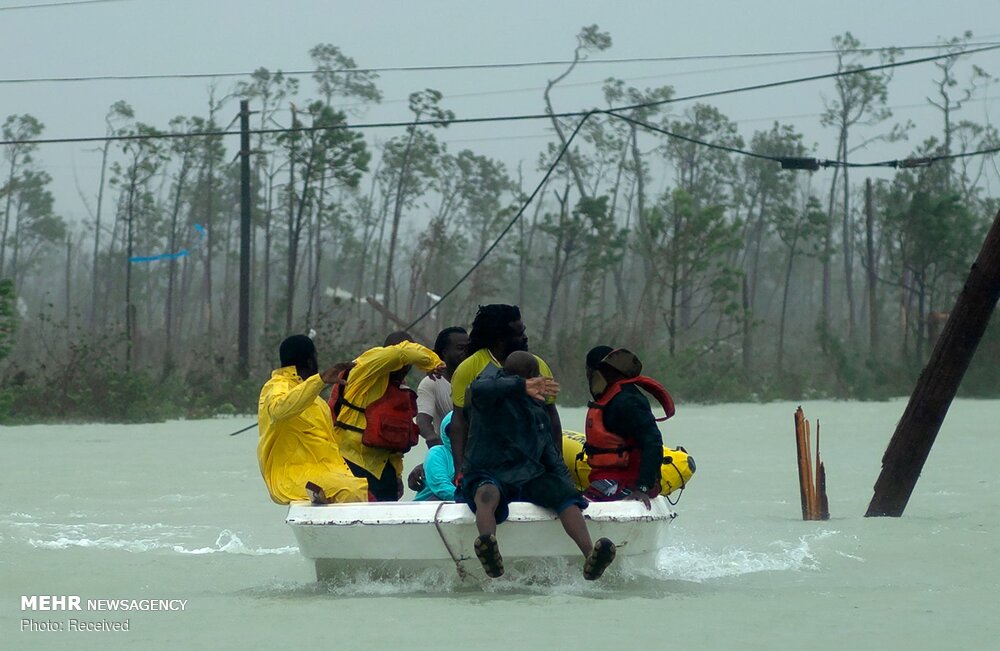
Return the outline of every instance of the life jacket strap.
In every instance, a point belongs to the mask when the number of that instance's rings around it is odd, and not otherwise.
[[[365,408],[356,405],[348,401],[342,396],[338,400],[339,404],[340,404],[360,413],[365,413]]]
[[[601,448],[584,444],[584,450],[588,456],[592,456],[595,454],[614,453],[619,454],[634,449],[638,449],[638,446],[634,445],[622,445],[612,448]]]
[[[364,433],[364,429],[346,423],[338,419],[335,422],[336,425],[344,429],[360,433]]]

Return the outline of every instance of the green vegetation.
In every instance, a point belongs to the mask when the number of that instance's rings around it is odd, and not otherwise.
[[[10,115],[4,122],[0,166],[0,423],[58,420],[136,421],[254,412],[258,389],[274,365],[277,343],[288,334],[314,331],[323,364],[350,358],[423,313],[478,261],[482,262],[451,296],[412,329],[427,344],[443,326],[469,325],[478,304],[501,302],[521,305],[533,350],[544,356],[563,384],[562,404],[584,404],[583,354],[598,342],[633,349],[681,402],[832,398],[874,400],[909,394],[996,212],[997,169],[982,155],[942,160],[867,179],[845,165],[860,151],[906,140],[914,125],[893,122],[891,75],[866,71],[829,81],[818,125],[828,130],[830,143],[810,146],[794,126],[777,122],[751,133],[714,104],[663,103],[676,95],[672,87],[637,88],[620,79],[607,79],[592,104],[627,110],[591,116],[516,223],[511,222],[579,124],[551,92],[573,76],[584,57],[613,48],[612,35],[591,24],[566,43],[572,61],[547,83],[539,99],[550,114],[551,139],[516,170],[473,149],[452,150],[440,134],[456,116],[437,89],[414,89],[404,127],[377,132],[343,129],[365,105],[382,101],[377,78],[332,44],[310,49],[316,72],[302,81],[262,67],[225,94],[210,90],[204,115],[178,116],[164,125],[145,124],[124,99],[108,107],[105,135],[136,138],[106,141],[100,149],[100,183],[80,191],[82,223],[62,219],[50,191],[52,178],[36,158],[44,125],[31,115]],[[939,46],[956,56],[927,65],[927,94],[941,125],[907,154],[917,161],[1000,146],[997,129],[969,118],[963,106],[982,94],[990,77],[960,53],[969,33]],[[253,122],[251,180],[251,377],[236,380],[240,179],[230,142],[217,135],[235,114],[235,98],[249,100]],[[961,390],[963,396],[1000,396],[1000,325],[992,325]],[[850,32],[834,37],[835,71],[845,72],[903,56],[899,51],[870,52]],[[818,158],[835,146],[832,170],[783,170],[771,157]]]

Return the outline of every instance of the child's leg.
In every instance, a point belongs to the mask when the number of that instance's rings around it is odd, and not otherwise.
[[[580,508],[577,504],[570,504],[559,511],[558,516],[565,530],[578,546],[585,558],[583,575],[586,580],[594,580],[599,579],[614,559],[616,554],[615,544],[607,538],[601,538],[592,547],[590,535]]]
[[[558,517],[565,531],[577,545],[583,554],[585,558],[589,556],[593,548],[592,542],[582,512],[578,506],[574,504],[562,510],[558,515]]]
[[[475,511],[477,528],[480,534],[474,544],[475,553],[488,577],[495,578],[504,575],[503,560],[499,550],[495,534],[497,526],[497,516],[496,512],[501,502],[501,493],[495,484],[486,482],[479,485],[474,494]],[[501,520],[506,516],[501,515]]]
[[[495,534],[497,525],[495,513],[500,501],[500,493],[496,485],[489,483],[485,483],[477,487],[474,498],[476,505],[476,524],[480,535],[487,534]]]
[[[522,496],[531,502],[555,511],[565,531],[576,544],[584,556],[584,577],[588,580],[594,580],[600,577],[613,560],[616,552],[615,544],[607,538],[600,539],[593,545],[581,508],[586,507],[587,503],[580,494],[569,482],[568,477],[555,473],[549,473],[529,482],[522,489]]]

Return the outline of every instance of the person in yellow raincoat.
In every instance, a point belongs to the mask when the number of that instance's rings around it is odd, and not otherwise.
[[[443,373],[444,363],[434,351],[413,341],[407,332],[395,332],[388,335],[382,347],[371,348],[357,358],[342,390],[342,405],[335,416],[334,435],[347,465],[356,476],[368,481],[368,490],[377,501],[397,501],[402,493],[403,452],[363,444],[364,432],[368,423],[365,410],[386,393],[390,383],[405,391],[410,391],[400,385],[412,366],[429,373]],[[416,416],[415,402],[411,418]],[[411,422],[415,431],[417,426]]]
[[[348,365],[338,365],[319,373],[316,350],[312,340],[304,335],[293,335],[282,342],[279,348],[281,368],[276,369],[261,391],[258,406],[258,417],[260,436],[257,450],[260,470],[272,500],[280,504],[311,498],[305,484],[312,482],[322,489],[325,502],[363,502],[368,500],[368,489],[366,481],[355,477],[345,463],[333,434],[333,424],[329,406],[319,395],[324,387],[337,381],[339,375]]]

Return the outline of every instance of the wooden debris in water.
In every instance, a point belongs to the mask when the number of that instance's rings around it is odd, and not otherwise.
[[[820,457],[819,444],[820,426],[817,420],[816,436],[815,474],[814,473],[810,448],[810,423],[805,418],[801,405],[795,412],[795,428],[802,514],[803,520],[828,520],[830,516],[826,491],[826,478],[825,467]]]

